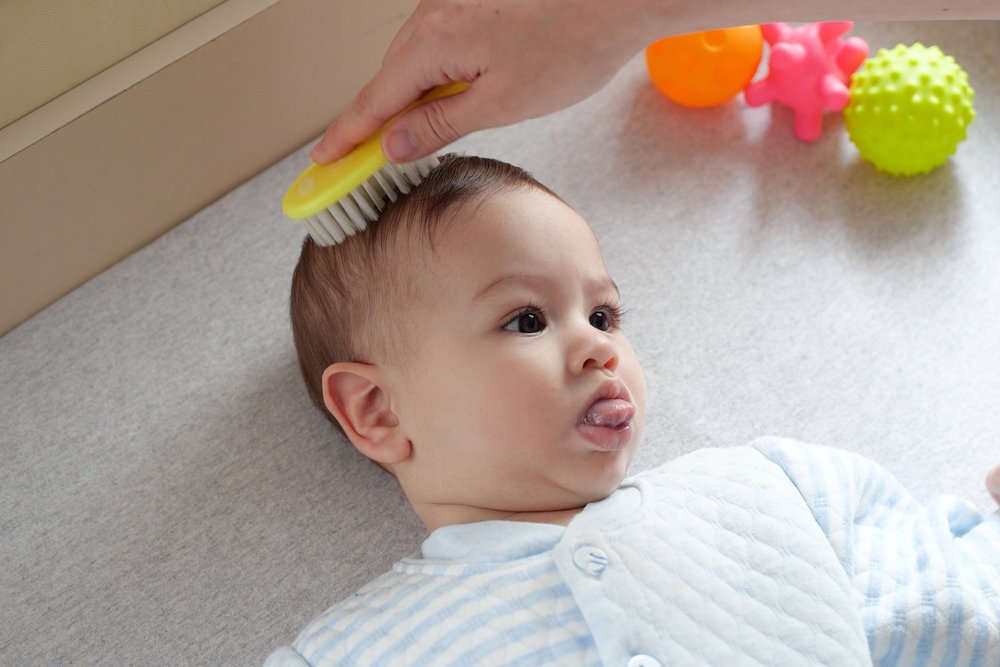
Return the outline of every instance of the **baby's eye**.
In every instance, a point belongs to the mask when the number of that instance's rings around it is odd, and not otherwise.
[[[617,305],[609,303],[600,307],[591,314],[589,320],[590,324],[601,331],[612,331],[620,326],[623,313]]]
[[[503,329],[520,333],[528,334],[541,332],[545,327],[545,323],[540,312],[536,308],[530,307],[522,309],[510,320],[503,326]]]

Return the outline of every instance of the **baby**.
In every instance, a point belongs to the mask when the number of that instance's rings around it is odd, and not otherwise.
[[[760,439],[745,447],[701,450],[622,482],[642,435],[646,397],[642,370],[621,328],[621,301],[592,230],[574,210],[523,170],[495,160],[449,155],[414,192],[390,205],[369,230],[329,249],[306,240],[292,283],[292,323],[303,376],[314,401],[362,454],[395,476],[430,535],[421,551],[312,622],[291,646],[274,651],[266,666],[341,665],[617,665],[632,667],[714,664],[794,665],[1000,664],[1000,512],[985,517],[970,504],[949,496],[923,508],[887,473],[872,462],[843,451],[774,438]],[[1000,494],[1000,466],[990,472],[991,493]]]

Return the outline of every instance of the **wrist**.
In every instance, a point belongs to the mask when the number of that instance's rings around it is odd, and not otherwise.
[[[565,6],[572,14],[580,19],[581,32],[592,32],[591,40],[600,41],[614,51],[613,55],[623,63],[651,43],[666,36],[692,31],[687,29],[688,24],[699,19],[698,11],[689,9],[685,0],[570,0]]]
[[[725,28],[754,23],[753,17],[761,12],[724,0],[585,0],[594,16],[600,17],[599,23],[605,31],[609,29],[618,32],[618,40],[629,48],[631,56],[651,43],[665,37],[699,31]]]

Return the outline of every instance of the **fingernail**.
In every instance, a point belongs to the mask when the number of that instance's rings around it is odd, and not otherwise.
[[[383,145],[387,157],[394,162],[399,163],[411,161],[418,157],[419,145],[414,135],[409,130],[398,130],[387,135]]]
[[[326,156],[326,152],[321,148],[322,144],[318,144],[311,149],[310,157],[314,162],[319,163],[324,160]]]

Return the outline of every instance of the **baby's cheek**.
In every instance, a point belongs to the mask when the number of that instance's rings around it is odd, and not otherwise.
[[[552,388],[545,382],[523,377],[519,380],[509,380],[504,383],[503,394],[497,397],[493,405],[498,419],[509,428],[519,424],[529,428],[536,428],[540,421],[553,416],[553,398],[560,395],[560,389]]]
[[[986,484],[988,490],[996,502],[1000,505],[1000,464],[997,464],[987,473]]]

